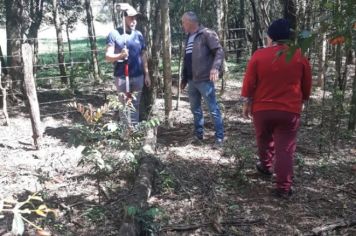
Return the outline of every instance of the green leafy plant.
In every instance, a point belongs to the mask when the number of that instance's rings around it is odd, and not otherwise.
[[[130,206],[128,207],[127,208],[127,215],[131,217],[137,221],[142,227],[143,231],[152,236],[159,231],[159,225],[153,221],[164,214],[163,213],[159,208],[151,208],[145,211],[134,206]]]
[[[76,147],[80,145],[84,146],[81,158],[78,165],[89,167],[90,173],[96,177],[97,184],[100,189],[100,182],[104,180],[120,167],[124,166],[133,168],[137,162],[136,157],[139,153],[143,143],[143,138],[148,129],[154,128],[160,124],[159,119],[155,119],[141,122],[134,126],[128,123],[126,119],[121,119],[120,122],[105,119],[110,112],[117,110],[121,114],[128,114],[126,109],[130,109],[126,104],[122,104],[116,96],[109,96],[109,102],[98,108],[93,107],[91,104],[85,105],[78,103],[70,103],[69,106],[80,112],[85,122],[79,125],[71,137],[70,143]]]
[[[174,187],[175,183],[173,178],[171,174],[168,172],[164,170],[160,172],[159,173],[160,179],[162,180],[161,184],[163,189],[167,191],[172,191],[173,188],[174,190]]]
[[[34,214],[41,217],[46,217],[50,213],[56,214],[54,210],[49,208],[44,204],[37,204],[39,203],[43,203],[43,199],[35,194],[34,195],[28,196],[27,200],[23,201],[24,202],[19,202],[15,200],[8,200],[0,199],[0,219],[4,217],[3,213],[9,213],[9,212],[13,214],[12,229],[12,233],[15,235],[22,235],[25,230],[25,223],[27,223],[35,228],[39,231],[45,231],[34,223],[27,219],[24,215],[29,215]]]

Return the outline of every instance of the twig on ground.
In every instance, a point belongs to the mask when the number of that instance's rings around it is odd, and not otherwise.
[[[195,230],[199,228],[204,228],[209,226],[213,224],[215,222],[204,222],[197,224],[185,225],[181,224],[179,225],[175,225],[167,226],[162,228],[161,231],[165,232],[168,231],[186,231]],[[236,225],[241,226],[245,225],[262,224],[264,223],[263,219],[254,219],[250,220],[242,219],[234,219],[230,220],[221,221],[220,224],[221,225]]]

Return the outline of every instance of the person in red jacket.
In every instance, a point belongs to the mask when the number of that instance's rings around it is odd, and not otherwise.
[[[288,46],[284,43],[290,38],[290,29],[289,22],[285,19],[279,19],[272,22],[268,29],[267,35],[267,47],[256,51],[252,56],[248,63],[243,82],[241,94],[243,102],[243,116],[248,119],[252,114],[256,135],[256,139],[258,150],[259,161],[256,165],[257,170],[263,174],[270,175],[275,174],[275,188],[273,191],[276,196],[286,198],[290,197],[292,193],[293,167],[293,158],[296,147],[296,138],[300,120],[300,115],[304,101],[308,100],[311,92],[311,85],[312,81],[311,68],[308,60],[302,54],[300,50],[297,50],[290,61],[286,61],[286,53]]]

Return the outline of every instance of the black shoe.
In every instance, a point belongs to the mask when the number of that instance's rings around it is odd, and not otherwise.
[[[219,149],[223,148],[223,140],[221,139],[216,139],[214,145],[213,143],[213,147],[211,148],[215,149]]]
[[[264,175],[271,176],[273,173],[270,169],[263,166],[261,162],[257,162],[259,163],[256,163],[256,168],[258,172]]]
[[[282,189],[273,189],[272,191],[272,195],[277,198],[285,199],[289,199],[291,198],[293,193],[292,189],[291,189],[288,191],[286,191]]]
[[[194,136],[194,138],[192,142],[190,142],[194,145],[198,145],[198,146],[203,144],[203,137],[201,136]]]

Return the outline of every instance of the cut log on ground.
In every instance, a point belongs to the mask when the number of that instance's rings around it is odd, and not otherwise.
[[[132,192],[132,197],[126,201],[126,206],[135,208],[141,211],[147,210],[148,206],[147,202],[151,194],[153,185],[154,176],[156,172],[156,169],[159,165],[159,161],[152,155],[147,154],[141,158],[137,176]],[[141,227],[137,221],[137,219],[133,216],[126,214],[124,218],[123,223],[120,228],[119,233],[120,236],[135,236],[141,234]]]
[[[355,226],[356,226],[356,218],[355,218],[351,220],[340,220],[333,222],[327,224],[319,227],[314,228],[312,231],[313,234],[311,235],[322,235],[326,232],[332,231],[337,229],[350,227]]]

